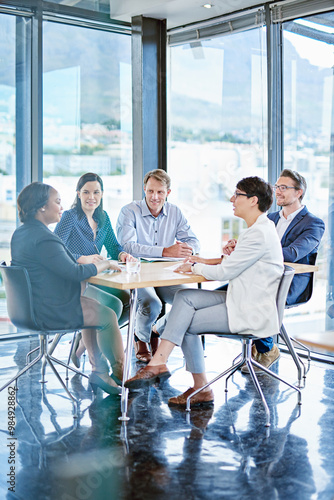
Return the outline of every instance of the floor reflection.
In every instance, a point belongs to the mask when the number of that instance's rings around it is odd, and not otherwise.
[[[172,377],[161,386],[129,394],[129,423],[120,423],[120,397],[99,394],[95,401],[86,380],[77,375],[70,377],[69,388],[80,402],[78,419],[74,418],[72,405],[52,373],[47,371],[48,384],[40,385],[40,365],[35,367],[18,381],[15,436],[8,434],[8,390],[0,393],[1,432],[1,471],[0,498],[31,500],[116,499],[255,499],[334,500],[334,460],[333,456],[334,432],[334,370],[327,365],[312,363],[302,394],[302,408],[297,407],[297,394],[277,381],[264,375],[260,380],[271,414],[271,430],[266,433],[264,409],[249,378],[237,372],[229,382],[227,396],[224,391],[224,380],[213,385],[215,396],[215,408],[193,410],[190,414],[167,406],[168,398],[186,390],[191,379],[182,366],[182,351],[176,351],[171,360]],[[0,384],[25,365],[25,353],[37,344],[33,339],[2,343],[0,377]],[[209,339],[206,344],[207,365],[212,376],[227,367],[241,346],[236,341]],[[278,373],[293,383],[297,380],[295,366],[288,356],[283,355],[277,367]],[[10,471],[10,442],[15,449],[15,492],[8,490],[7,475]],[[64,338],[55,354],[66,359],[70,339]]]

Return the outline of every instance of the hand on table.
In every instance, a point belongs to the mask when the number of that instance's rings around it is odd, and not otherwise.
[[[133,256],[132,255],[125,252],[120,255],[120,260],[123,264],[124,263],[127,261],[133,262],[139,260]]]
[[[80,264],[87,264],[96,263],[105,260],[101,255],[97,254],[92,254],[94,255],[89,255],[85,256],[83,255],[78,258],[77,261]]]
[[[186,243],[178,241],[175,241],[177,242],[173,245],[169,247],[165,247],[163,250],[162,255],[164,257],[185,258],[191,256],[193,251],[191,247]]]
[[[193,255],[185,259],[184,263],[188,262],[191,263],[201,263],[206,264],[207,259],[204,258],[199,256],[200,255]]]
[[[177,268],[176,268],[174,272],[183,273],[191,273],[192,271],[191,266],[192,268],[191,263],[187,262],[185,262],[182,264]]]
[[[107,269],[117,271],[122,271],[121,267],[114,261],[115,262],[108,260],[109,266],[109,268]]]
[[[121,267],[117,264],[117,261],[112,261],[108,259],[99,259],[98,261],[94,262],[93,262],[97,270],[97,274],[101,273],[101,272],[109,270],[118,271],[122,271]]]

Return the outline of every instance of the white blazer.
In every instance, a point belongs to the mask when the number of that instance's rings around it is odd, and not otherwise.
[[[266,214],[261,214],[253,225],[242,232],[234,250],[229,257],[224,256],[222,263],[214,266],[201,264],[194,264],[194,273],[203,275],[207,279],[223,281],[229,280],[226,302],[229,328],[232,333],[249,333],[260,338],[271,336],[279,333],[279,327],[276,303],[277,290],[284,270],[282,248],[273,222],[268,219]]]

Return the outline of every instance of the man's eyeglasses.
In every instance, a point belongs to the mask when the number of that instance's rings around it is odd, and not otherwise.
[[[288,189],[293,189],[297,190],[300,189],[294,186],[290,187],[292,186],[280,185],[274,185],[273,188],[274,191],[278,191],[277,190],[281,192],[285,192]]]
[[[254,196],[255,195],[242,193],[235,191],[233,194],[233,195],[235,198],[239,196],[245,196],[249,198]]]

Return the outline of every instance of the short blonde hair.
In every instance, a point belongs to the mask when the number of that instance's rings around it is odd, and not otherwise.
[[[169,176],[164,170],[160,169],[154,169],[156,170],[149,171],[144,177],[143,183],[145,188],[148,181],[151,177],[155,179],[159,182],[162,183],[169,191],[171,184],[171,180]]]

